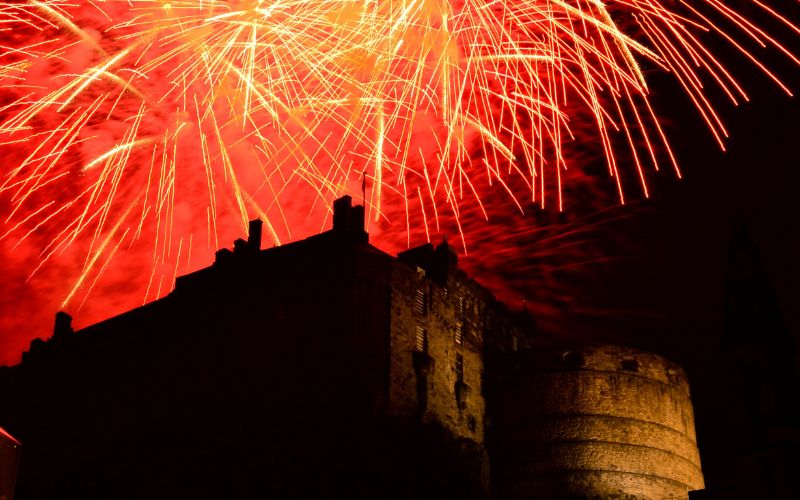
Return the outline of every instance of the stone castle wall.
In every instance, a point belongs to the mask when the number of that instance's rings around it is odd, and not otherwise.
[[[680,367],[656,355],[630,348],[603,345],[569,349],[547,349],[530,352],[516,358],[497,390],[492,412],[496,451],[493,462],[494,477],[502,498],[604,498],[647,499],[688,498],[688,491],[703,488],[703,480],[694,429],[694,420],[687,379]]]
[[[392,284],[390,391],[391,407],[402,414],[412,415],[422,410],[423,420],[436,420],[456,436],[482,443],[484,438],[485,405],[482,391],[483,359],[483,332],[469,324],[462,324],[461,343],[456,340],[457,322],[468,323],[459,317],[458,297],[468,298],[468,291],[454,282],[448,291],[434,283],[421,272],[402,265],[394,269]],[[426,346],[421,350],[417,346],[417,327],[425,330]],[[423,314],[416,310],[416,296],[419,289],[424,295],[425,305]],[[462,374],[459,379],[456,366],[458,355],[461,359]],[[461,400],[456,396],[460,390]],[[425,391],[425,395],[420,394],[420,389]]]
[[[251,225],[251,237],[217,253],[215,265],[180,278],[170,296],[78,332],[72,332],[66,315],[58,316],[53,340],[34,343],[23,364],[14,368],[15,386],[0,373],[0,394],[17,403],[0,409],[0,423],[16,425],[34,460],[19,476],[29,498],[64,498],[62,479],[69,477],[77,498],[87,498],[86,487],[104,499],[135,484],[140,490],[129,498],[151,498],[156,489],[166,497],[220,498],[231,484],[253,497],[318,496],[328,488],[355,499],[354,492],[391,492],[398,498],[484,498],[489,486],[488,448],[495,498],[534,498],[683,498],[703,485],[687,379],[678,365],[640,350],[611,346],[529,349],[533,326],[528,315],[513,313],[457,267],[457,258],[446,242],[435,248],[429,244],[409,250],[394,259],[367,244],[362,209],[343,197],[335,206],[333,231],[262,253],[259,246],[260,224]],[[183,495],[152,487],[143,479],[172,481]],[[181,479],[199,475],[216,479],[202,484]],[[200,442],[208,455],[184,452]],[[247,463],[250,472],[241,474],[235,459]],[[210,456],[234,457],[218,465]],[[158,443],[159,453],[144,439],[142,435]]]

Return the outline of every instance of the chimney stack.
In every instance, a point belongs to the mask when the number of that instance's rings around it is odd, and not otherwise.
[[[343,235],[355,241],[364,242],[368,242],[368,236],[365,230],[365,211],[363,205],[352,206],[352,198],[346,195],[334,201],[333,206],[333,231],[334,233]]]
[[[73,329],[71,325],[72,317],[64,311],[58,311],[55,315],[55,320],[53,334],[53,338],[60,338],[73,333]]]
[[[442,242],[435,249],[433,259],[432,279],[445,287],[448,280],[448,276],[455,272],[458,267],[458,257],[455,251],[449,244],[445,235]]]
[[[262,235],[262,227],[263,223],[260,219],[256,219],[249,222],[248,237],[248,241],[247,241],[249,249],[253,251],[258,251],[261,249]]]
[[[334,215],[333,216],[333,230],[336,232],[346,233],[350,231],[351,226],[352,206],[352,198],[346,195],[334,201],[333,206]]]

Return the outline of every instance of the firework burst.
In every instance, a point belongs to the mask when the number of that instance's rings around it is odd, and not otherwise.
[[[450,220],[465,241],[464,211],[484,217],[507,208],[564,207],[565,179],[574,147],[589,142],[604,159],[621,201],[630,177],[646,197],[648,174],[664,165],[680,174],[667,138],[649,101],[647,71],[667,71],[679,82],[721,147],[727,134],[707,90],[715,86],[733,105],[748,98],[743,86],[704,43],[714,33],[788,93],[790,89],[749,51],[747,46],[772,47],[796,63],[798,59],[757,24],[719,0],[666,2],[659,0],[531,0],[280,1],[30,0],[0,5],[0,82],[3,87],[0,130],[4,164],[0,185],[5,249],[24,253],[32,275],[67,258],[79,270],[62,296],[64,307],[88,295],[122,249],[142,268],[135,281],[145,301],[164,294],[175,276],[243,230],[249,217],[261,217],[274,244],[318,230],[327,222],[329,200],[347,193],[361,197],[362,181],[370,187],[365,200],[375,233],[388,220],[406,243]],[[796,31],[791,22],[767,5],[753,0],[753,7]],[[506,208],[495,206],[500,192]]]

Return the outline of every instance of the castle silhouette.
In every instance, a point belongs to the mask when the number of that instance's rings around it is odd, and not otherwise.
[[[52,338],[34,340],[18,366],[0,368],[0,424],[23,445],[0,449],[8,457],[19,457],[16,499],[461,498],[688,498],[690,491],[704,488],[687,380],[682,368],[654,354],[630,348],[605,345],[564,346],[545,341],[527,311],[512,311],[458,268],[458,257],[446,241],[414,248],[393,257],[370,245],[364,227],[364,209],[346,196],[334,202],[333,229],[298,242],[262,251],[260,220],[250,222],[248,238],[216,253],[214,265],[176,279],[174,290],[164,298],[75,332],[68,314],[57,312]],[[14,495],[12,477],[0,493]]]

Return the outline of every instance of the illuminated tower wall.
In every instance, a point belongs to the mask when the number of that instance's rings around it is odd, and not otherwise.
[[[687,379],[681,367],[656,355],[635,349],[606,345],[569,349],[541,349],[506,356],[491,412],[495,426],[496,448],[493,456],[493,480],[500,498],[513,499],[534,498],[673,499],[687,499],[689,491],[704,488],[695,433],[693,412]]]

